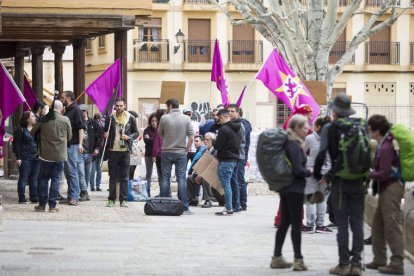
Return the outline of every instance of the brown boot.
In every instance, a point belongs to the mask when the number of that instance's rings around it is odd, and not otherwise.
[[[366,264],[365,267],[369,269],[377,269],[382,266],[386,266],[386,264],[380,264],[376,263],[373,261],[371,262]]]
[[[404,268],[402,264],[400,265],[391,265],[390,263],[390,265],[379,267],[378,266],[378,270],[380,273],[387,274],[400,275],[404,275]]]
[[[331,268],[329,272],[330,274],[337,275],[348,275],[351,271],[350,267],[349,265],[339,264],[336,266]]]
[[[281,269],[288,268],[292,267],[292,263],[286,262],[283,258],[282,256],[278,257],[274,257],[273,255],[270,266],[273,269]]]
[[[307,266],[304,263],[303,259],[294,259],[293,266],[293,271],[304,271],[308,270]]]
[[[361,267],[357,266],[351,266],[350,271],[348,275],[351,276],[360,276],[361,274]]]

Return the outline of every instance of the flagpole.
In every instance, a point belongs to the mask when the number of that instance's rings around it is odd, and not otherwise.
[[[86,90],[84,90],[75,100],[76,103],[82,95],[85,94]]]
[[[111,128],[112,120],[113,105],[112,105],[110,114],[109,115],[110,119],[108,127],[108,135],[105,140],[105,142],[102,153],[101,158],[100,164],[100,168],[102,168],[103,160],[107,143],[109,136],[109,132]],[[121,79],[118,83],[117,87],[113,93],[117,95],[118,95],[119,88],[121,84],[120,85]],[[110,100],[111,102],[111,99]]]

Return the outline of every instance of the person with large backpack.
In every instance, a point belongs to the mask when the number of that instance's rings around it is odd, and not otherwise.
[[[351,107],[351,102],[346,94],[340,93],[329,106],[333,112],[334,121],[324,126],[322,130],[320,149],[315,161],[314,170],[314,177],[322,184],[331,183],[331,198],[333,205],[335,220],[338,230],[337,239],[339,255],[339,264],[329,270],[330,274],[341,275],[361,275],[361,256],[363,249],[363,238],[364,201],[365,195],[364,179],[370,169],[370,142],[367,134],[365,121],[361,119],[354,119],[349,117],[356,113]],[[325,160],[327,151],[331,159],[332,165],[331,169],[322,177],[321,170]],[[349,224],[352,232],[352,246],[351,251],[349,248]]]
[[[404,249],[402,225],[402,216],[400,207],[401,201],[404,195],[404,186],[401,173],[400,152],[400,147],[397,140],[398,134],[394,135],[391,130],[391,126],[385,116],[379,115],[373,115],[368,121],[368,130],[371,138],[377,141],[378,145],[374,160],[374,168],[370,175],[377,187],[377,191],[379,194],[378,205],[373,218],[372,225],[372,249],[374,256],[373,261],[365,265],[369,269],[378,269],[379,272],[387,274],[404,275],[404,266],[403,262],[404,256]],[[387,266],[386,242],[391,250],[390,262]]]
[[[290,181],[286,183],[283,187],[277,187],[280,197],[281,221],[276,233],[274,253],[271,262],[270,267],[274,269],[289,268],[293,266],[293,271],[304,271],[308,269],[304,263],[301,251],[301,227],[302,223],[301,214],[303,209],[304,195],[304,191],[306,182],[305,178],[311,176],[311,171],[306,168],[306,163],[305,146],[304,141],[309,129],[308,119],[304,116],[300,115],[293,115],[288,123],[287,138],[284,144],[284,151],[279,153],[287,162],[291,170]],[[294,252],[294,260],[293,264],[284,260],[282,256],[282,248],[286,237],[287,231],[291,224],[291,236]],[[272,180],[266,177],[266,181],[271,185]],[[265,173],[261,164],[259,164],[261,171]],[[269,159],[269,163],[276,164]]]

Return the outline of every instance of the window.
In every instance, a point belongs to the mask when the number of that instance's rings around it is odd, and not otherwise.
[[[188,36],[187,47],[188,57],[186,61],[191,62],[211,62],[212,41],[210,39],[210,19],[189,19],[188,24],[189,29]]]
[[[161,18],[153,18],[149,23],[138,28],[138,39],[134,41],[136,51],[135,52],[136,57],[138,57],[138,61],[145,62],[165,62],[169,60],[168,48],[169,44],[167,39],[161,39],[162,35],[161,28]]]
[[[260,44],[256,45],[256,43],[254,40],[254,29],[249,25],[234,25],[233,28],[233,40],[229,42],[229,48],[230,54],[229,56],[230,60],[228,61],[235,63],[251,63],[255,62],[255,50],[259,48]]]
[[[85,46],[86,51],[91,51],[92,49],[92,40],[88,38],[87,40],[86,38],[86,48]]]
[[[101,35],[100,37],[99,35],[98,43],[98,47],[101,48],[105,48],[106,46],[106,37],[105,35]]]

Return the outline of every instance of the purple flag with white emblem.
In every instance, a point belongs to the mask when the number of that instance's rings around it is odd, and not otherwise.
[[[266,87],[291,110],[294,110],[294,106],[309,105],[312,110],[312,118],[310,122],[313,122],[318,115],[320,110],[319,106],[309,91],[299,78],[277,52],[276,50],[273,50],[264,64],[256,79],[261,80]]]

